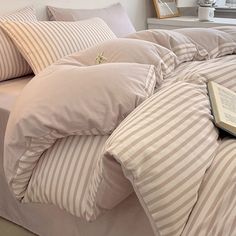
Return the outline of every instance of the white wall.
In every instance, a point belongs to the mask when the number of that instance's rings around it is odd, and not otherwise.
[[[0,0],[0,15],[5,14],[16,10],[23,7],[30,5],[34,6],[37,10],[37,13],[40,19],[46,19],[46,13],[45,6],[48,5],[71,8],[96,8],[105,7],[111,4],[115,3],[119,1],[124,7],[127,11],[133,23],[137,30],[141,30],[146,28],[146,20],[148,16],[153,16],[154,13],[153,8],[152,0]]]
[[[176,3],[177,1],[177,6],[180,7],[189,7],[196,6],[198,1],[196,0],[177,0]]]

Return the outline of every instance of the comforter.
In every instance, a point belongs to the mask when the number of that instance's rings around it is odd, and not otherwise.
[[[64,58],[47,68],[33,79],[26,87],[19,98],[10,116],[5,137],[4,164],[5,171],[9,184],[17,198],[25,203],[30,201],[55,204],[73,214],[89,221],[94,219],[105,210],[111,209],[123,200],[133,191],[138,195],[140,202],[149,218],[156,235],[236,235],[236,229],[236,184],[236,139],[218,130],[214,125],[206,85],[209,80],[213,80],[231,89],[236,91],[236,49],[235,28],[227,28],[215,29],[184,29],[175,31],[153,30],[139,32],[126,39],[116,39]]]

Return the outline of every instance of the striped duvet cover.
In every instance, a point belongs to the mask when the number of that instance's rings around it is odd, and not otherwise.
[[[131,182],[151,222],[156,235],[236,235],[236,223],[235,218],[236,214],[235,195],[236,187],[235,183],[236,163],[236,141],[234,137],[221,138],[218,130],[213,124],[206,86],[206,81],[213,80],[235,91],[236,87],[235,73],[236,67],[236,56],[230,56],[212,60],[205,62],[192,62],[184,64],[177,68],[171,76],[167,78],[160,90],[136,109],[113,133],[106,143],[104,149],[104,158],[114,157],[121,165],[126,176]]]
[[[33,121],[25,119],[25,117],[10,119],[5,140],[5,169],[10,186],[18,199],[24,202],[52,203],[76,216],[82,217],[89,221],[94,219],[105,210],[112,209],[134,191],[137,195],[151,223],[154,233],[158,236],[236,235],[236,140],[229,135],[221,132],[214,126],[209,101],[206,83],[212,80],[236,91],[236,45],[233,37],[229,43],[230,33],[225,39],[219,31],[213,31],[212,36],[217,43],[219,54],[213,45],[204,47],[199,40],[188,39],[187,32],[183,38],[187,41],[179,46],[171,44],[179,39],[180,31],[174,41],[175,33],[170,34],[162,31],[139,32],[133,38],[145,40],[153,43],[157,34],[167,38],[163,42],[156,42],[172,52],[168,60],[159,62],[160,67],[156,68],[154,76],[153,67],[141,67],[146,81],[144,100],[123,116],[123,122],[116,123],[117,127],[111,133],[98,130],[91,130],[96,133],[78,133],[59,129],[45,136],[34,139],[27,145],[32,147],[26,156],[21,142],[24,137],[26,141],[31,137],[25,136],[24,125]],[[168,67],[168,62],[172,70],[167,73],[161,73],[157,76],[157,71]],[[154,93],[152,83],[156,80],[156,88]],[[35,131],[33,135],[41,131],[31,127]],[[15,128],[19,129],[17,133],[13,133]],[[73,60],[79,60],[78,54]],[[66,113],[63,119],[68,118]],[[40,113],[36,118],[40,119]]]

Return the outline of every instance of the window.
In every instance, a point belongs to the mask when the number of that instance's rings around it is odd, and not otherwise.
[[[226,6],[229,7],[235,7],[236,9],[236,0],[227,0],[226,2]]]
[[[224,4],[225,2],[225,6],[221,5],[218,6],[220,7],[216,7],[215,13],[215,17],[233,18],[236,18],[236,0],[225,0],[227,1],[222,0],[218,0],[216,3],[217,5],[217,2],[222,4],[222,3]]]

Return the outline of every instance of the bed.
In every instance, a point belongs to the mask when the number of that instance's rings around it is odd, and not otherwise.
[[[5,20],[0,25],[15,48],[21,52],[18,56],[25,67],[21,73],[28,73],[32,68],[35,78],[15,79],[3,82],[1,87],[2,115],[2,181],[6,194],[2,196],[2,216],[27,228],[40,235],[54,235],[63,233],[70,235],[120,235],[164,235],[168,236],[201,235],[234,235],[236,230],[235,219],[235,191],[236,147],[235,137],[221,131],[214,126],[207,88],[207,81],[214,81],[236,91],[235,71],[236,59],[236,30],[233,26],[213,29],[180,29],[172,31],[156,30],[133,32],[124,38],[118,38],[101,18],[96,18],[73,22],[41,22],[36,20],[31,7],[20,12],[20,18],[27,15],[23,21]],[[4,75],[9,76],[9,68]]]

